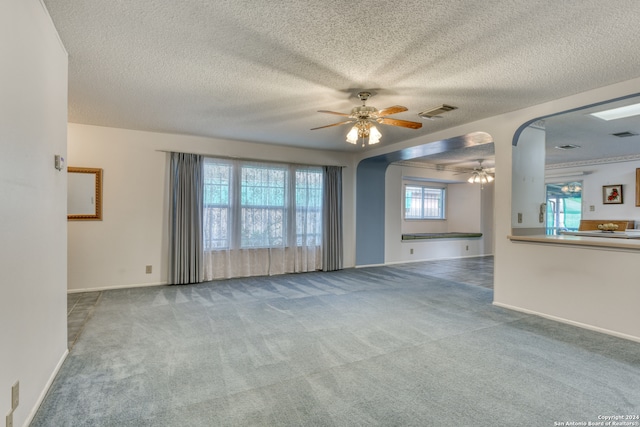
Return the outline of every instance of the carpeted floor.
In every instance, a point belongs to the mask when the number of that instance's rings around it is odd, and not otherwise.
[[[103,292],[93,314],[68,357],[31,426],[552,426],[601,421],[598,417],[640,414],[640,344],[492,306],[492,258],[466,259],[316,273],[220,281],[188,286],[164,286]]]
[[[96,291],[98,292],[92,292],[72,293],[67,295],[67,312],[68,349],[72,349],[86,324],[92,315],[96,305],[100,298],[102,292]]]

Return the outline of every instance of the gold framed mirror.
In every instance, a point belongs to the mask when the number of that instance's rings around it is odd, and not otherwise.
[[[67,167],[68,177],[67,210],[69,220],[102,220],[102,169],[96,168]]]

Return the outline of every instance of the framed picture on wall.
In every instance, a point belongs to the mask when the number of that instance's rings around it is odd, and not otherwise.
[[[623,198],[622,183],[617,185],[607,185],[603,186],[603,204],[623,204]]]

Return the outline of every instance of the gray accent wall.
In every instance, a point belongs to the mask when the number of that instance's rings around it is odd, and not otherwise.
[[[385,173],[390,162],[384,158],[376,157],[362,160],[357,167],[356,192],[356,266],[384,264],[385,240]]]

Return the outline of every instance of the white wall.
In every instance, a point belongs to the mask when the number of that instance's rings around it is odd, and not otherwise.
[[[449,184],[447,192],[447,232],[482,232],[482,208],[481,201],[484,191],[479,184],[472,184],[466,182],[457,184]]]
[[[482,211],[482,199],[487,194],[492,194],[492,186],[486,185],[484,190],[478,185],[450,182],[461,180],[460,176],[450,171],[442,171],[426,168],[392,164],[387,169],[385,177],[385,263],[394,263],[484,255],[491,254],[491,245],[485,245],[484,238],[422,240],[401,241],[402,233],[473,232],[480,232],[492,235],[492,221],[483,221],[483,212],[490,215],[493,208]],[[405,221],[403,217],[404,183],[428,184],[437,187],[446,187],[446,220]],[[431,182],[427,180],[449,181],[449,183]]]
[[[640,83],[639,78],[582,93],[535,106],[426,135],[388,147],[381,147],[361,154],[358,160],[478,131],[488,132],[494,139],[496,168],[494,214],[494,240],[495,254],[494,277],[494,304],[528,312],[635,340],[640,341],[640,312],[637,308],[640,292],[635,266],[640,260],[640,252],[629,252],[614,250],[582,249],[574,247],[557,247],[544,244],[515,243],[507,238],[511,233],[512,205],[512,142],[518,128],[525,123],[556,113],[636,93]],[[385,255],[388,260],[399,243],[390,239],[386,232]],[[392,229],[396,222],[386,210],[387,229]],[[617,265],[617,269],[603,269],[603,265]],[[607,212],[599,211],[598,216]]]
[[[343,165],[344,192],[345,266],[354,266],[353,205],[354,193],[352,155],[326,151],[296,149],[289,147],[138,131],[74,124],[69,124],[68,151],[69,166],[103,168],[103,221],[70,221],[68,227],[68,289],[72,291],[161,284],[167,281],[167,253],[168,207],[167,203],[168,153],[159,150],[189,152],[203,154],[324,165]],[[152,274],[145,274],[145,265],[152,265]]]
[[[631,161],[556,169],[547,170],[547,175],[562,175],[585,171],[586,174],[559,178],[547,178],[546,182],[557,182],[582,181],[582,219],[600,220],[615,219],[640,221],[640,207],[636,206],[635,194],[636,188],[636,169],[640,167],[640,160]],[[623,184],[623,204],[603,204],[602,185],[616,185]],[[592,205],[594,210],[589,210]]]
[[[544,220],[540,222],[540,207],[546,200],[544,183],[545,169],[545,134],[544,130],[528,127],[520,135],[517,145],[513,149],[512,201],[512,225],[514,232],[518,231],[523,234],[521,230],[514,229],[528,229],[527,234],[536,233],[544,234]],[[517,220],[520,214],[521,221]]]
[[[494,206],[495,202],[494,193],[494,181],[484,185],[484,189],[482,190],[481,205],[482,227],[481,229],[483,234],[483,242],[484,246],[482,250],[484,254],[495,254],[494,243]]]
[[[20,402],[13,415],[14,426],[24,425],[30,420],[67,351],[66,334],[66,172],[54,170],[54,154],[66,155],[67,83],[67,57],[46,11],[38,0],[3,0],[0,12],[0,135],[3,159],[0,175],[0,270],[2,274],[0,296],[0,421],[4,426],[6,416],[11,410],[11,385],[20,380]]]

